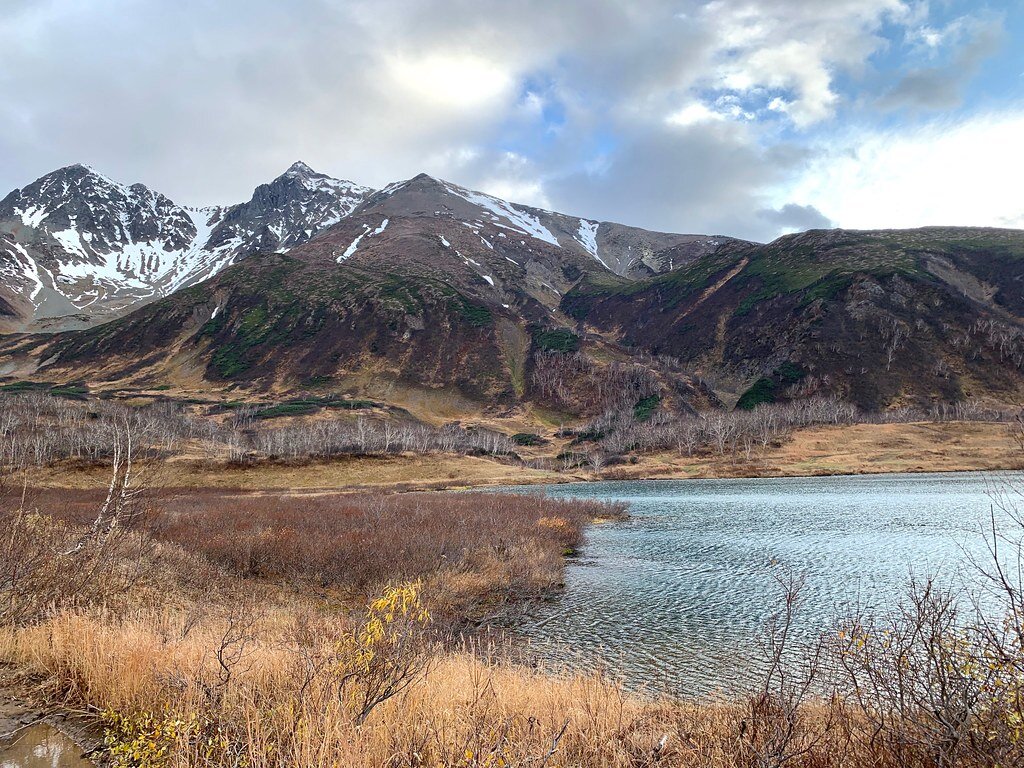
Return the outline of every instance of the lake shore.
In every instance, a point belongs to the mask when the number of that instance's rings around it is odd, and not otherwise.
[[[599,471],[578,469],[562,472],[525,467],[520,464],[487,457],[434,454],[344,458],[325,462],[267,462],[245,465],[177,458],[165,462],[151,471],[153,485],[169,489],[222,489],[226,492],[307,495],[375,490],[406,491],[447,490],[514,485],[540,485],[610,480],[823,476],[892,473],[1024,470],[1024,454],[1003,422],[919,422],[891,424],[859,424],[798,429],[782,444],[748,456],[681,456],[673,452],[641,455],[634,462],[608,466]],[[106,467],[62,464],[37,471],[33,483],[41,487],[82,489],[104,487],[109,479]]]
[[[197,765],[350,765],[356,768],[402,765],[485,766],[535,764],[555,755],[563,766],[662,765],[685,767],[763,764],[750,757],[774,749],[758,735],[776,727],[775,709],[765,709],[758,678],[744,679],[735,691],[704,692],[691,681],[692,696],[659,694],[659,670],[649,670],[635,686],[610,667],[527,656],[486,636],[467,642],[435,625],[452,607],[461,617],[487,616],[560,586],[567,553],[576,549],[584,526],[599,515],[582,495],[604,495],[597,485],[564,486],[544,500],[513,494],[378,494],[372,498],[311,499],[302,504],[232,499],[217,489],[178,499],[152,523],[157,547],[119,546],[112,571],[142,575],[121,592],[96,591],[90,606],[77,599],[0,635],[0,657],[35,683],[31,707],[54,715],[69,705],[90,714],[89,723],[103,731],[114,766],[136,765],[135,754],[168,755],[167,768]],[[698,564],[696,590],[673,584],[661,608],[628,593],[624,613],[641,621],[617,622],[597,587],[574,591],[603,621],[582,614],[583,630],[558,634],[621,649],[635,661],[669,656],[675,670],[719,656],[726,676],[736,678],[745,658],[740,647],[723,648],[721,627],[758,637],[766,611],[779,599],[763,589],[735,611],[723,605],[722,594],[744,594],[736,574],[764,583],[769,563],[760,554],[805,538],[808,531],[834,531],[829,492],[799,493],[804,506],[764,511],[765,491],[759,486],[746,523],[722,512],[723,502],[707,498],[703,514],[690,497],[684,507],[693,535],[622,561],[612,581],[617,592],[628,582],[664,587],[665,562]],[[847,692],[827,700],[808,695],[795,703],[796,740],[813,745],[812,767],[843,768],[894,765],[901,753],[878,748],[855,697]],[[875,498],[861,499],[861,509],[846,507],[846,520],[868,532],[884,532],[893,482],[914,485],[927,478],[879,478]],[[63,490],[33,499],[75,525],[86,522],[102,493]],[[950,520],[933,520],[933,494],[920,495],[915,520],[931,520],[939,538],[951,529]],[[817,564],[835,574],[836,552],[897,560],[870,545],[855,553],[845,544]],[[737,567],[714,554],[731,552],[741,531],[754,545]],[[678,602],[679,596],[707,597],[705,564],[718,564],[712,599]],[[684,494],[719,493],[734,482],[685,485]],[[725,609],[716,620],[686,623],[700,606]],[[818,479],[803,485],[862,485],[859,481]],[[975,477],[931,478],[932,483],[984,482]],[[661,632],[668,645],[646,648],[651,631]],[[1009,723],[1011,714],[986,704],[983,711]],[[718,527],[730,545],[701,540]],[[616,563],[588,542],[587,550],[613,569]],[[358,596],[345,586],[365,582],[367,589]],[[657,762],[636,763],[635,756],[657,755]],[[907,727],[918,727],[917,712],[906,717]],[[979,733],[992,733],[987,720],[976,726]],[[886,540],[904,542],[911,531],[903,532]],[[599,578],[603,569],[576,568]],[[798,523],[787,531],[782,522],[787,516]],[[641,635],[621,634],[632,623]],[[884,520],[870,520],[865,504]],[[664,498],[652,499],[664,516]],[[932,768],[926,760],[903,764]]]

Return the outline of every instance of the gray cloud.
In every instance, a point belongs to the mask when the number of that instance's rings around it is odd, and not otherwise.
[[[885,109],[938,110],[952,109],[961,105],[965,88],[977,74],[983,61],[998,51],[1004,39],[1003,21],[1001,17],[988,17],[981,19],[961,19],[953,23],[957,26],[946,33],[953,38],[958,47],[947,65],[922,67],[908,71],[897,84],[882,96],[878,103]]]
[[[835,223],[812,205],[800,205],[792,203],[788,203],[779,208],[766,208],[758,211],[756,216],[779,230],[792,231],[800,231],[812,229],[826,229],[834,227]]]
[[[776,116],[800,124],[828,119],[837,106],[831,76],[854,69],[884,42],[877,36],[883,20],[900,21],[904,5],[896,0],[771,0],[707,3],[702,0],[560,0],[290,0],[141,2],[137,0],[18,0],[0,26],[0,194],[61,165],[85,161],[120,181],[145,183],[184,203],[236,202],[298,158],[323,171],[376,187],[424,171],[472,186],[591,216],[651,226],[771,238],[776,223],[759,216],[768,190],[802,162],[800,148],[731,117],[681,127],[667,117],[713,91],[737,100],[775,88],[787,91],[787,107]]]
[[[759,240],[772,239],[779,227],[754,215],[763,206],[757,191],[784,178],[791,165],[777,161],[787,153],[767,153],[757,148],[742,127],[714,122],[679,128],[655,125],[632,129],[636,140],[619,150],[608,166],[595,173],[577,172],[552,181],[546,185],[555,207],[596,217],[661,230],[734,235]]]

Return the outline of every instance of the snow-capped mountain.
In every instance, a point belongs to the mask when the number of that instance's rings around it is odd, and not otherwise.
[[[545,303],[561,295],[581,273],[597,270],[632,279],[679,267],[730,242],[730,238],[662,233],[575,217],[513,203],[422,174],[377,191],[319,173],[299,161],[272,182],[258,186],[249,201],[233,205],[196,208],[180,205],[141,184],[123,185],[84,165],[73,165],[53,172],[0,200],[0,331],[57,330],[97,324],[208,278],[254,253],[283,252],[302,246],[327,229],[339,230],[322,244],[339,266],[359,252],[361,264],[372,241],[378,265],[415,261],[432,272],[465,268],[494,287],[500,272],[518,264],[523,274],[506,274],[506,282],[524,285],[534,297],[546,296]],[[453,241],[458,259],[450,263],[436,243]],[[381,237],[390,220],[397,222],[386,237]],[[424,237],[436,247],[424,248]]]
[[[454,218],[477,232],[485,225],[541,241],[563,250],[586,255],[605,269],[620,276],[636,278],[661,272],[715,250],[726,242],[734,242],[733,238],[657,232],[618,224],[587,219],[513,203],[442,180],[421,174],[412,179],[390,185],[368,197],[353,213],[357,214],[372,210],[391,215],[416,215]],[[674,255],[667,255],[668,249],[674,249]]]
[[[67,327],[90,324],[203,280],[228,265],[255,252],[283,250],[303,242],[348,215],[372,190],[317,173],[300,161],[271,183],[257,187],[250,201],[232,206],[197,208],[181,206],[140,184],[123,185],[84,165],[69,166],[46,175],[0,201],[0,278],[16,317],[8,316],[7,330],[23,327]]]
[[[259,251],[281,251],[305,242],[318,232],[337,223],[351,213],[374,190],[318,173],[302,162],[296,162],[283,174],[270,183],[257,187],[250,201],[222,210],[208,243],[211,248],[216,249],[231,245],[247,253]]]

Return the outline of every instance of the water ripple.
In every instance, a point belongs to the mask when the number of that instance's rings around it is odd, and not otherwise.
[[[556,497],[595,498],[629,502],[631,519],[590,529],[583,558],[567,567],[565,595],[543,606],[523,630],[544,659],[589,668],[610,668],[634,685],[658,685],[695,693],[728,690],[749,680],[755,669],[755,641],[778,602],[780,591],[772,574],[784,568],[805,575],[804,606],[797,629],[808,637],[833,625],[836,617],[856,601],[880,612],[891,609],[912,574],[953,576],[965,563],[965,552],[983,553],[979,527],[992,509],[993,476],[977,473],[806,478],[616,482],[553,486],[541,489],[504,489],[519,492],[543,492]],[[998,480],[1024,483],[1024,475],[1011,473]]]

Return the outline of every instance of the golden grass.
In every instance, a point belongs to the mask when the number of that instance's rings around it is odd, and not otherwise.
[[[531,469],[483,457],[430,454],[375,457],[353,457],[324,462],[292,463],[263,463],[252,465],[235,465],[224,462],[186,460],[171,460],[161,463],[157,474],[162,487],[239,489],[252,491],[279,490],[315,492],[320,491],[354,491],[380,488],[423,489],[452,489],[497,485],[565,482],[566,476],[553,472]],[[34,471],[33,481],[40,486],[66,488],[98,488],[108,482],[109,469],[102,466],[79,466],[57,465]]]
[[[250,492],[283,491],[301,494],[378,489],[433,490],[523,484],[542,484],[611,478],[637,479],[652,478],[794,476],[904,472],[990,471],[1024,469],[1024,458],[1003,424],[978,422],[935,423],[925,422],[906,424],[864,424],[807,428],[795,431],[787,443],[746,460],[742,457],[683,457],[671,452],[641,456],[635,465],[611,467],[598,474],[581,468],[568,473],[534,469],[486,457],[435,454],[345,458],[327,462],[287,463],[263,463],[247,466],[185,458],[166,461],[159,466],[158,481],[163,487],[236,489]],[[57,465],[35,471],[35,483],[44,487],[85,489],[103,487],[109,478],[106,467]],[[563,450],[565,440],[554,440],[546,449],[529,449],[534,454]]]
[[[162,536],[182,544],[159,544],[140,561],[140,578],[127,592],[85,605],[72,600],[34,621],[0,627],[0,663],[11,664],[33,680],[45,704],[83,709],[104,725],[112,768],[184,768],[188,766],[268,768],[513,768],[640,768],[653,767],[935,768],[954,764],[912,744],[876,741],[853,697],[801,701],[790,711],[785,698],[689,701],[630,691],[608,676],[517,664],[512,648],[466,645],[426,621],[425,607],[443,613],[465,593],[481,593],[522,580],[521,568],[549,573],[560,568],[556,546],[575,538],[587,507],[568,515],[562,502],[546,502],[521,524],[534,534],[511,548],[483,530],[457,566],[413,571],[417,583],[381,586],[386,600],[353,606],[318,588],[300,566],[287,582],[235,561],[208,540],[215,528],[236,527],[225,532],[247,550],[244,537],[251,523],[273,539],[271,551],[303,562],[311,558],[292,545],[326,510],[222,509],[209,527],[187,537],[166,529]],[[421,504],[440,514],[465,518],[492,496],[400,496],[395,520]],[[371,525],[365,546],[371,554],[400,546],[388,525]],[[376,499],[346,499],[385,522],[389,514]],[[530,498],[518,497],[486,515],[521,515]],[[411,543],[430,526],[422,519],[402,530]],[[990,764],[984,752],[955,764],[968,768]],[[79,514],[72,499],[63,511],[72,521]],[[188,523],[187,514],[169,509],[170,519]],[[437,532],[448,527],[444,518],[433,523]],[[392,563],[396,579],[410,577]]]
[[[184,614],[158,609],[145,609],[121,618],[98,614],[64,613],[34,627],[0,635],[0,656],[46,679],[52,695],[92,710],[149,713],[186,722],[198,712],[204,722],[213,722],[228,748],[214,757],[217,765],[242,756],[249,766],[349,766],[353,768],[379,768],[383,766],[513,766],[545,763],[552,766],[734,765],[732,746],[742,712],[736,707],[690,704],[630,694],[613,681],[597,675],[555,675],[484,658],[478,653],[455,651],[435,656],[425,676],[401,695],[379,706],[362,726],[355,726],[350,712],[326,678],[303,688],[303,657],[292,639],[293,614],[279,610],[260,619],[258,639],[247,649],[234,682],[222,687],[214,654],[227,628],[223,619],[210,618],[192,627]],[[168,766],[192,766],[203,746],[192,743],[186,733],[179,738]]]
[[[973,422],[863,424],[812,427],[796,430],[784,444],[747,460],[742,457],[681,457],[675,454],[659,454],[641,457],[637,465],[609,470],[606,475],[628,478],[657,477],[743,477],[891,473],[1014,470],[1024,468],[1024,457],[1003,423]]]

